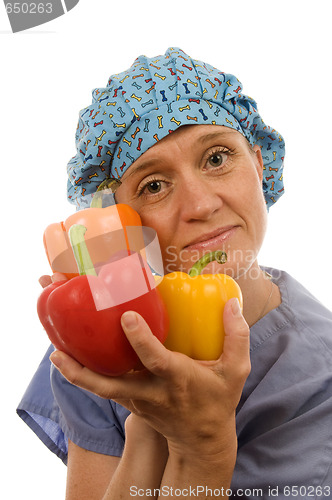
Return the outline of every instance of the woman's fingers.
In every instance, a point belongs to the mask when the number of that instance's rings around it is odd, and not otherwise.
[[[44,275],[40,277],[38,281],[40,281],[39,282],[43,289],[44,288],[51,284],[52,282],[51,276],[47,275]]]
[[[244,383],[250,372],[250,332],[249,327],[244,318],[241,312],[238,299],[234,298],[229,300],[225,306],[223,318],[224,322],[225,334],[223,353],[218,364],[222,369],[223,376],[227,379],[232,380],[236,383]]]
[[[126,335],[128,340],[143,364],[149,371],[155,375],[162,377],[171,370],[172,358],[172,353],[164,347],[160,341],[153,335],[145,320],[137,313],[133,311],[128,311],[123,314],[121,320],[122,327]]]
[[[130,400],[134,397],[138,398],[143,397],[147,400],[153,399],[151,392],[144,382],[144,376],[141,372],[130,373],[117,377],[106,376],[92,371],[85,367],[63,352],[59,351],[55,351],[50,355],[50,360],[66,379],[71,383],[98,395],[103,398],[117,400],[122,399],[123,401]]]
[[[38,281],[39,281],[40,285],[44,288],[53,283],[59,281],[67,280],[67,276],[61,273],[57,272],[52,275],[53,276],[45,275],[41,276]]]
[[[68,280],[67,276],[64,274],[59,272],[55,272],[51,277],[52,282],[54,282]]]

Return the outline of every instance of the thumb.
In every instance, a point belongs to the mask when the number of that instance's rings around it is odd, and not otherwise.
[[[236,381],[244,383],[250,372],[250,332],[249,327],[242,314],[241,311],[239,302],[237,298],[231,298],[225,305],[223,317],[225,333],[223,353],[221,357],[224,372],[225,376],[229,377]]]
[[[151,372],[156,375],[162,377],[169,371],[170,365],[170,351],[167,350],[156,336],[154,336],[144,318],[139,314],[133,311],[126,311],[121,318],[121,324],[125,334],[129,342],[135,351],[143,365]]]

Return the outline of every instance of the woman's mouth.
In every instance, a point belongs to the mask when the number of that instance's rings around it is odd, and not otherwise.
[[[201,235],[190,242],[183,248],[186,250],[198,250],[203,251],[207,250],[209,251],[218,249],[222,249],[223,246],[227,240],[231,238],[238,228],[238,226],[226,226],[212,232]]]

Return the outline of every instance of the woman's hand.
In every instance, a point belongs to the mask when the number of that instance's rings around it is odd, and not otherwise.
[[[103,499],[108,500],[129,499],[133,496],[132,489],[137,492],[140,492],[139,496],[146,498],[145,491],[151,492],[148,497],[157,500],[158,494],[152,492],[157,491],[161,484],[168,457],[167,440],[152,428],[141,418],[133,413],[127,417],[125,424],[126,438],[124,450],[118,467],[113,475]]]
[[[53,276],[47,275],[42,275],[38,280],[41,286],[44,288],[53,283],[57,281],[60,281],[67,280],[67,278],[64,274],[57,272],[52,275]]]
[[[136,446],[146,446],[147,442],[151,443],[151,445],[158,447],[162,450],[162,455],[167,458],[168,454],[167,442],[163,436],[150,426],[146,422],[143,418],[133,413],[131,413],[127,418],[125,422],[125,429],[126,439],[134,442]]]
[[[167,350],[152,334],[143,318],[138,313],[128,312],[122,316],[122,326],[127,337],[146,369],[139,372],[131,372],[119,377],[108,377],[92,372],[58,350],[51,355],[51,360],[54,364],[69,381],[104,398],[115,400],[127,407],[133,413],[141,417],[153,428],[167,439],[170,452],[197,456],[230,452],[236,450],[235,411],[246,379],[250,370],[249,345],[249,328],[240,312],[237,299],[232,299],[226,304],[224,312],[225,337],[223,354],[217,361],[207,362],[196,361],[184,355]]]

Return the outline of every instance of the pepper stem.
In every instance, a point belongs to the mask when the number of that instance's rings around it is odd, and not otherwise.
[[[218,250],[216,251],[209,252],[202,256],[192,267],[189,272],[189,276],[192,277],[200,275],[202,271],[206,265],[215,260],[219,263],[222,264],[226,263],[227,259],[227,255],[224,251]]]
[[[121,185],[121,181],[119,179],[113,178],[106,178],[99,186],[91,201],[90,208],[102,208],[103,206],[103,195],[102,191],[107,190],[111,190],[114,194],[118,186]]]
[[[93,265],[84,237],[84,235],[87,229],[84,225],[79,224],[75,224],[69,228],[69,237],[70,241],[78,268],[80,275],[91,275],[98,276]]]

